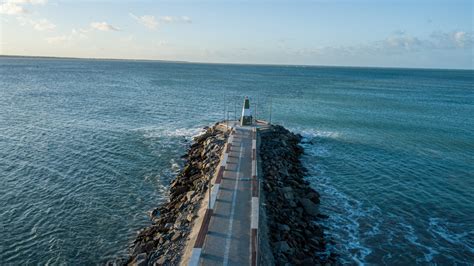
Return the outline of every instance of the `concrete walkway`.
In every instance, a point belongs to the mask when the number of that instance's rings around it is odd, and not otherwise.
[[[220,164],[213,178],[210,193],[208,199],[204,199],[196,221],[186,248],[181,265],[193,266],[202,265],[249,265],[254,266],[258,265],[258,245],[259,203],[259,181],[257,173],[257,130],[266,127],[267,123],[258,121],[252,126],[240,126],[235,120],[221,124],[231,132],[222,154]]]
[[[251,203],[252,193],[251,188],[252,166],[252,127],[238,127],[237,126],[235,131],[228,156],[220,187],[206,237],[201,254],[200,265],[251,265]]]

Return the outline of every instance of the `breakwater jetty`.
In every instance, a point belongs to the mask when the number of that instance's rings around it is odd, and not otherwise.
[[[298,145],[302,137],[294,134],[280,126],[253,119],[246,98],[240,120],[217,123],[195,138],[186,155],[187,163],[170,186],[169,202],[150,212],[152,224],[138,233],[130,248],[130,255],[125,264],[134,265],[304,265],[332,264],[336,257],[328,252],[322,226],[317,222],[327,217],[318,211],[319,194],[311,188],[304,178],[305,171],[299,159],[304,150]]]

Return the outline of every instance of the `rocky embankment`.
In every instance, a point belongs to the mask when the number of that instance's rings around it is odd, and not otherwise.
[[[264,260],[264,262],[279,265],[304,265],[335,264],[336,259],[335,254],[328,254],[322,226],[317,222],[328,217],[319,212],[320,195],[310,187],[309,183],[304,180],[305,170],[300,161],[300,157],[304,151],[299,144],[302,137],[294,134],[280,126],[272,126],[267,130],[261,132],[260,152],[262,177],[262,187],[266,225],[266,236],[262,236],[269,244],[273,258]]]
[[[208,128],[205,133],[195,138],[187,153],[184,157],[187,161],[183,169],[170,185],[169,197],[169,201],[162,206],[152,211],[151,213],[152,224],[139,232],[130,249],[130,256],[126,264],[139,265],[178,265],[188,236],[192,228],[198,209],[207,189],[209,177],[213,175],[219,162],[220,156],[228,135],[226,132],[220,130],[217,124],[214,127]]]

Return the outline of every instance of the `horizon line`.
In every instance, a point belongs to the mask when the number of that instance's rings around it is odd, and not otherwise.
[[[0,58],[4,57],[17,58],[34,58],[51,59],[55,59],[90,60],[118,61],[144,61],[153,62],[172,63],[195,64],[204,64],[227,65],[257,66],[264,66],[287,67],[312,67],[347,68],[370,68],[393,69],[406,69],[429,70],[451,70],[470,71],[474,71],[474,67],[469,69],[463,68],[447,68],[425,67],[413,67],[381,66],[377,66],[345,65],[327,65],[305,64],[294,64],[262,63],[247,63],[225,62],[202,62],[198,61],[176,60],[154,59],[123,58],[111,58],[89,57],[52,56],[34,55],[14,55],[0,54]]]

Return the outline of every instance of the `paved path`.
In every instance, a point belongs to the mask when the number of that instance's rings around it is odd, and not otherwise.
[[[227,162],[223,174],[212,217],[211,217],[208,230],[201,254],[200,265],[251,265],[251,199],[252,195],[251,188],[252,166],[252,128],[236,127],[228,155]]]

